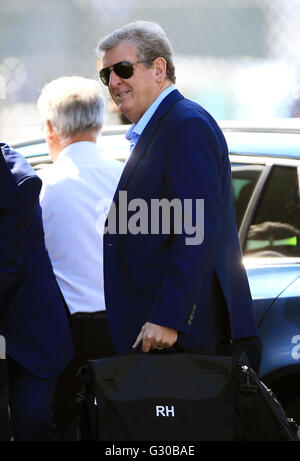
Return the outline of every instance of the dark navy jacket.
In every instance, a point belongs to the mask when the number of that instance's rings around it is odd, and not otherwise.
[[[166,97],[158,108],[143,132],[125,167],[114,197],[115,207],[111,207],[108,220],[116,214],[117,232],[112,227],[104,234],[104,274],[106,305],[110,327],[115,345],[120,352],[129,352],[143,324],[148,321],[175,329],[179,331],[178,343],[189,350],[194,348],[212,354],[222,336],[235,339],[257,335],[251,296],[246,273],[243,265],[235,219],[232,195],[231,172],[226,141],[216,122],[201,106],[184,98],[176,89]],[[150,232],[151,217],[149,212],[149,233],[142,233],[118,232],[120,207],[124,208],[120,201],[119,191],[125,191],[133,212],[127,209],[127,220],[136,219],[134,207],[138,202],[130,202],[135,199],[143,199],[151,211],[151,200],[166,198],[170,201],[174,199],[192,199],[195,205],[197,199],[204,199],[204,239],[201,245],[186,245],[187,232],[178,235],[173,228],[167,235],[161,230],[156,234]],[[194,205],[192,211],[194,225],[197,210]]]
[[[41,210],[39,203],[39,194],[41,186],[41,181],[26,160],[19,154],[11,149],[8,145],[1,143],[0,156],[0,334],[6,338],[7,355],[32,373],[41,377],[49,378],[57,375],[70,362],[73,352],[72,343],[66,314],[62,298],[57,287],[49,257],[45,247]]]

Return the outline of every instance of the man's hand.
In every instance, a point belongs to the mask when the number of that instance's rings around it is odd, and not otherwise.
[[[169,348],[173,346],[177,339],[178,334],[177,330],[155,324],[150,322],[146,322],[142,328],[136,340],[134,345],[132,347],[136,347],[139,342],[142,341],[142,352],[148,352],[153,349],[160,349]]]

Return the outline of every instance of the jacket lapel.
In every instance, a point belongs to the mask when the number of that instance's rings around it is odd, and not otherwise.
[[[126,190],[127,185],[138,164],[140,160],[146,152],[149,144],[153,138],[159,126],[160,121],[174,104],[181,99],[183,99],[183,97],[178,90],[173,90],[161,103],[145,128],[129,158],[124,169],[118,185],[113,199],[116,205],[119,198],[119,191]]]

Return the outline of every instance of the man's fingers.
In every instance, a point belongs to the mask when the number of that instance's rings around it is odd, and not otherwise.
[[[150,341],[147,337],[145,338],[144,336],[142,346],[142,351],[146,353],[151,349],[151,339]]]
[[[177,339],[177,331],[170,328],[157,325],[150,322],[146,322],[142,328],[133,346],[134,349],[141,340],[142,342],[142,352],[148,352],[152,349],[159,349],[168,348],[173,346]]]
[[[142,341],[143,337],[143,329],[142,329],[139,334],[133,346],[132,347],[133,349]]]

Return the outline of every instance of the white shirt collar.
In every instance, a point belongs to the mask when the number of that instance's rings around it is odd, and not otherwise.
[[[84,165],[92,160],[98,158],[96,159],[102,158],[96,143],[88,141],[81,141],[79,142],[71,143],[63,149],[59,154],[55,163],[62,161],[66,158],[71,158],[76,164],[80,165],[80,164]]]

